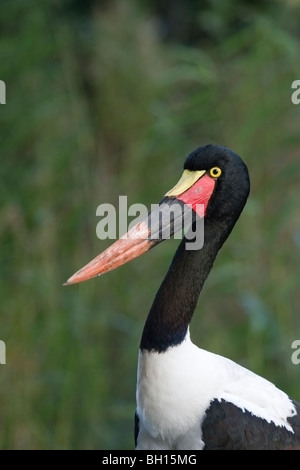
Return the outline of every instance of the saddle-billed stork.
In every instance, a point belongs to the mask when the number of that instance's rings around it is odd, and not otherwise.
[[[74,284],[107,272],[129,261],[147,251],[164,239],[163,230],[167,224],[171,234],[177,230],[184,211],[179,209],[189,208],[192,215],[190,232],[186,232],[177,250],[171,265],[158,291],[145,323],[139,350],[136,399],[135,436],[136,449],[194,450],[227,449],[291,449],[300,448],[300,405],[272,383],[230,360],[197,347],[190,340],[189,327],[202,287],[213,265],[217,253],[229,235],[241,213],[248,197],[250,185],[247,167],[240,157],[230,149],[214,145],[207,145],[198,148],[187,157],[182,177],[174,188],[168,192],[159,205],[148,216],[101,254],[72,276],[65,284]],[[197,231],[202,230],[201,217],[204,222],[204,243],[194,249],[187,245],[188,240],[196,241]]]

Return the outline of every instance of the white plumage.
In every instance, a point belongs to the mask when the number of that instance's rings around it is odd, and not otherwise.
[[[295,407],[287,395],[270,382],[226,358],[199,348],[191,342],[189,331],[181,344],[171,347],[163,353],[144,351],[139,353],[137,387],[137,411],[139,418],[139,436],[136,449],[180,449],[201,450],[204,446],[200,431],[203,420],[210,403],[214,399],[223,399],[237,406],[242,410],[246,409],[254,415],[278,426],[283,426],[289,431],[294,432],[286,418],[296,415]]]

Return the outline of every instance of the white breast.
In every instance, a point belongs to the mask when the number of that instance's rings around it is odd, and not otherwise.
[[[296,413],[295,408],[288,396],[268,381],[240,366],[230,360],[198,348],[190,341],[189,332],[185,339],[180,345],[169,348],[166,352],[162,353],[143,351],[139,353],[137,385],[137,410],[139,417],[141,434],[147,435],[158,442],[170,443],[168,448],[178,448],[178,441],[183,440],[189,435],[188,443],[195,442],[195,448],[200,449],[204,446],[201,437],[201,424],[205,416],[205,412],[213,399],[223,399],[268,421],[292,431],[287,419]]]

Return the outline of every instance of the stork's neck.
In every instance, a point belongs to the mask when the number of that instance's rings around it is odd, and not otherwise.
[[[206,220],[204,224],[205,228],[204,233],[204,244],[201,250],[185,250],[186,238],[182,240],[176,252],[171,265],[156,295],[155,299],[148,315],[141,340],[140,349],[149,351],[164,352],[170,347],[179,344],[184,340],[198,300],[203,285],[213,265],[216,255],[231,231],[234,224],[214,221]]]

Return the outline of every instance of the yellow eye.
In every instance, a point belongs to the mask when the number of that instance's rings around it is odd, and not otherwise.
[[[222,172],[222,170],[218,167],[214,167],[210,169],[209,174],[212,178],[217,178],[221,176]]]

